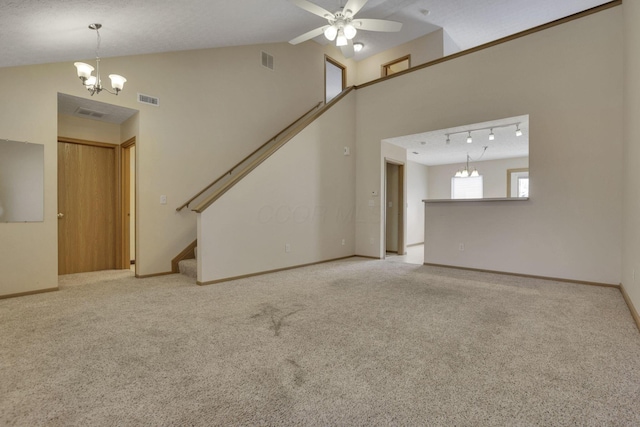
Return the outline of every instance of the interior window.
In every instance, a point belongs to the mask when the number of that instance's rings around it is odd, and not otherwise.
[[[410,59],[410,55],[408,55],[403,57],[382,65],[381,73],[382,77],[384,77],[411,68]]]
[[[483,198],[483,176],[471,177],[451,177],[451,199],[479,199]]]

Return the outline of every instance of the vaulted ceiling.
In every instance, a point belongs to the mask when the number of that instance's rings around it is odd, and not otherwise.
[[[100,56],[105,57],[287,41],[326,22],[321,18],[302,10],[287,0],[115,0],[108,1],[63,0],[3,0],[0,4],[0,67],[78,60],[94,56],[95,35],[86,28],[93,22],[103,23]],[[369,0],[357,17],[395,20],[404,23],[400,33],[376,33],[359,31],[354,40],[365,43],[366,48],[355,56],[358,60],[443,28],[456,46],[463,50],[603,4],[610,0]],[[345,4],[345,0],[312,0],[329,11],[335,11]],[[321,36],[313,40],[321,43],[328,42]]]

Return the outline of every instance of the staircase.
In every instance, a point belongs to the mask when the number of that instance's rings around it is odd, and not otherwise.
[[[266,160],[280,148],[304,129],[355,88],[349,87],[327,104],[321,101],[269,140],[184,203],[175,210],[179,212],[186,207],[199,214],[203,211],[254,169]],[[196,240],[172,260],[172,272],[180,273],[197,280],[197,253]],[[191,208],[191,204],[196,206]]]

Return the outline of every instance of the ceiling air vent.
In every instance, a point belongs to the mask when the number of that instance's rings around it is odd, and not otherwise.
[[[155,106],[159,106],[159,98],[139,93],[138,94],[138,102]]]
[[[273,56],[263,51],[261,52],[262,60],[262,66],[263,66],[272,70],[274,69],[274,60]]]
[[[82,107],[78,107],[75,112],[75,115],[82,117],[92,118],[96,118],[99,119],[104,117],[106,113],[101,113],[101,112],[90,110]]]

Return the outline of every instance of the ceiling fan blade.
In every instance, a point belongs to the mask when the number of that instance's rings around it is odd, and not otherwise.
[[[349,10],[351,11],[351,16],[355,15],[367,2],[369,0],[349,0],[344,7],[344,11]]]
[[[347,58],[351,58],[353,57],[355,53],[352,40],[348,40],[348,44],[344,46],[341,46],[340,48],[344,57]]]
[[[397,32],[401,30],[403,24],[398,22],[385,20],[375,19],[357,19],[352,21],[352,23],[356,29],[361,30],[371,31],[390,32]]]
[[[295,45],[311,39],[316,37],[324,33],[325,29],[329,26],[323,26],[310,31],[295,38],[289,41],[290,44]]]
[[[330,19],[335,19],[334,14],[319,6],[306,0],[289,0],[290,2],[307,11],[323,18],[327,19],[332,18]]]

